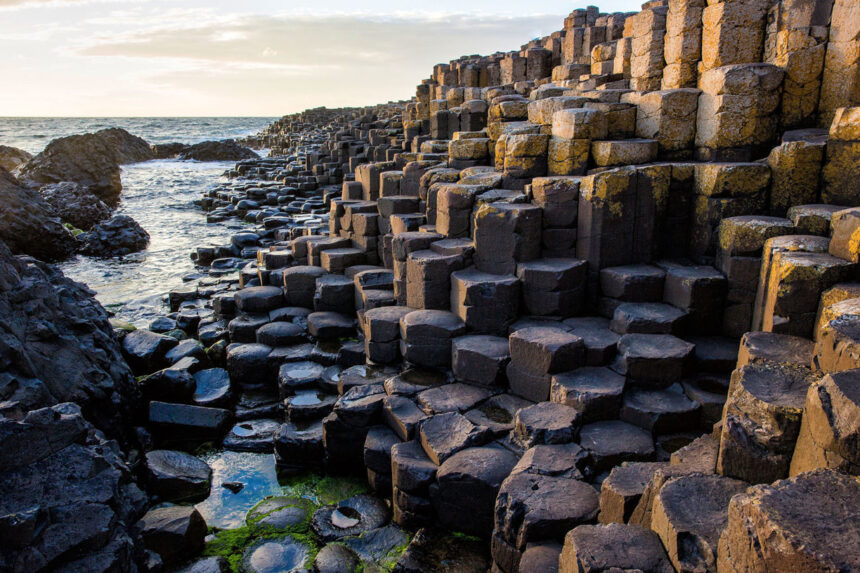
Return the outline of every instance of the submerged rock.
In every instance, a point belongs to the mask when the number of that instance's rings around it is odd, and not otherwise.
[[[250,525],[256,525],[283,530],[305,523],[314,506],[313,502],[304,498],[281,496],[274,496],[266,499],[255,506],[247,513],[246,522]]]
[[[293,538],[288,536],[278,539],[262,539],[247,549],[243,561],[243,570],[249,573],[289,573],[305,571],[305,563],[310,555],[310,547]]]
[[[98,257],[109,257],[122,256],[146,249],[149,244],[149,235],[134,219],[126,215],[116,215],[110,219],[93,227],[92,230],[79,236],[82,243],[81,252],[86,255]]]
[[[340,502],[337,506],[330,506],[319,509],[314,515],[311,522],[311,527],[316,535],[323,541],[332,541],[349,536],[354,536],[385,525],[390,519],[390,513],[382,501],[370,495],[361,494]]]

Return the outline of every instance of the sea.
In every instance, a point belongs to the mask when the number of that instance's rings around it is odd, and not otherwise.
[[[140,327],[146,327],[152,319],[165,313],[164,295],[181,284],[196,271],[189,254],[199,246],[214,246],[228,243],[230,235],[241,229],[244,223],[233,221],[208,224],[204,213],[193,203],[202,193],[223,181],[222,176],[234,163],[230,162],[205,162],[170,160],[154,160],[121,167],[123,189],[118,213],[130,215],[150,234],[150,245],[145,251],[120,258],[100,259],[80,255],[59,265],[66,276],[90,286],[102,304],[118,318]],[[239,138],[257,133],[276,119],[259,117],[142,118],[0,118],[0,144],[20,148],[37,155],[52,139],[119,126],[151,143],[178,142],[192,144],[208,140]],[[257,150],[263,156],[266,150]]]

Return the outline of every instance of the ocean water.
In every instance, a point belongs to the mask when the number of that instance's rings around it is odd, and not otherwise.
[[[148,250],[122,258],[104,259],[78,256],[59,265],[66,275],[87,285],[94,290],[99,301],[120,318],[145,327],[154,317],[166,312],[162,298],[166,292],[183,284],[183,277],[195,271],[189,254],[198,246],[227,244],[231,235],[244,225],[235,221],[207,224],[205,214],[192,204],[203,192],[222,181],[221,175],[232,166],[233,162],[203,162],[168,160],[155,160],[122,167],[123,193],[118,213],[130,215],[151,235]],[[121,127],[151,143],[181,142],[187,143],[240,137],[258,132],[275,118],[0,118],[0,145],[11,145],[37,154],[54,138],[94,131],[109,127]]]
[[[150,143],[161,143],[178,142],[192,144],[208,140],[237,138],[256,133],[272,122],[277,118],[249,117],[209,117],[191,118],[187,117],[171,118],[160,117],[140,118],[22,118],[0,117],[0,144],[19,148],[35,154],[43,150],[50,141],[56,138],[96,131],[112,127],[122,128]]]

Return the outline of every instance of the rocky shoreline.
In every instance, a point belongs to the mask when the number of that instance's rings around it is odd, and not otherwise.
[[[602,14],[593,7],[572,12],[561,31],[509,53],[466,57],[436,67],[411,100],[364,108],[314,109],[285,117],[240,144],[271,149],[266,159],[235,143],[152,146],[116,130],[61,140],[33,159],[10,153],[17,173],[1,172],[0,260],[0,571],[447,571],[508,573],[606,571],[860,571],[860,274],[860,114],[858,62],[850,61],[860,14],[847,0],[786,3],[653,0],[635,14]],[[158,157],[223,158],[226,152],[239,162],[197,202],[209,222],[242,220],[248,229],[191,253],[199,274],[165,297],[170,310],[143,330],[112,320],[87,290],[33,257],[54,261],[80,249],[61,223],[93,223],[81,241],[94,253],[115,254],[120,234],[136,249],[146,247],[130,221],[107,219],[120,196],[119,164]],[[252,473],[225,473],[220,453],[278,474],[280,494],[255,497],[236,526],[209,528],[201,512],[216,511],[257,484]]]

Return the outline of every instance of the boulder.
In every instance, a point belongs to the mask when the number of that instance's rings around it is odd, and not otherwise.
[[[184,506],[170,506],[150,510],[137,524],[141,532],[141,537],[146,548],[158,554],[166,565],[176,565],[198,552],[202,549],[207,531],[206,522],[200,514],[194,507]]]
[[[257,159],[260,157],[252,150],[240,145],[233,140],[221,140],[217,141],[208,141],[189,146],[178,153],[178,158],[184,160],[193,160],[206,162],[211,161],[241,161],[247,159]]]
[[[64,137],[51,141],[46,148],[28,163],[21,171],[21,180],[31,186],[37,186],[68,181],[87,186],[94,193],[107,204],[112,206],[117,205],[122,188],[120,176],[120,164],[152,159],[154,155],[146,142],[129,134],[123,129],[108,129],[93,133]]]
[[[36,191],[24,188],[5,170],[0,170],[0,240],[5,241],[11,251],[17,254],[27,254],[41,260],[49,261],[62,260],[72,255],[77,247],[73,235],[63,226],[54,209]]]
[[[16,148],[10,146],[0,145],[0,168],[4,169],[12,173],[19,169],[33,158],[33,155],[24,150]]]
[[[138,406],[139,394],[131,372],[123,357],[106,312],[93,297],[93,293],[80,284],[67,279],[55,267],[36,261],[13,257],[4,244],[0,241],[0,345],[9,361],[3,363],[3,372],[0,376],[0,393],[3,397],[4,412],[23,412],[63,402],[76,402],[91,422],[112,437],[124,440],[128,433],[128,423]]]
[[[149,244],[149,234],[133,219],[127,215],[115,215],[111,219],[97,224],[88,232],[82,234],[77,238],[82,242],[81,252],[86,255],[104,258],[122,256],[146,249]]]
[[[164,501],[200,500],[208,496],[211,484],[212,470],[205,462],[194,456],[183,452],[170,450],[153,450],[145,454],[146,481],[149,491]]]
[[[141,329],[130,332],[122,339],[122,347],[123,353],[129,365],[136,373],[143,374],[154,372],[169,366],[166,356],[171,349],[179,344],[175,338]]]
[[[132,474],[115,442],[110,441],[83,419],[80,407],[71,403],[63,403],[52,407],[32,410],[20,420],[0,418],[0,508],[1,537],[0,548],[0,565],[11,571],[38,571],[57,570],[88,571],[101,570],[131,571],[139,568],[134,561],[135,547],[128,524],[135,522],[145,510],[146,498],[134,483]]]

